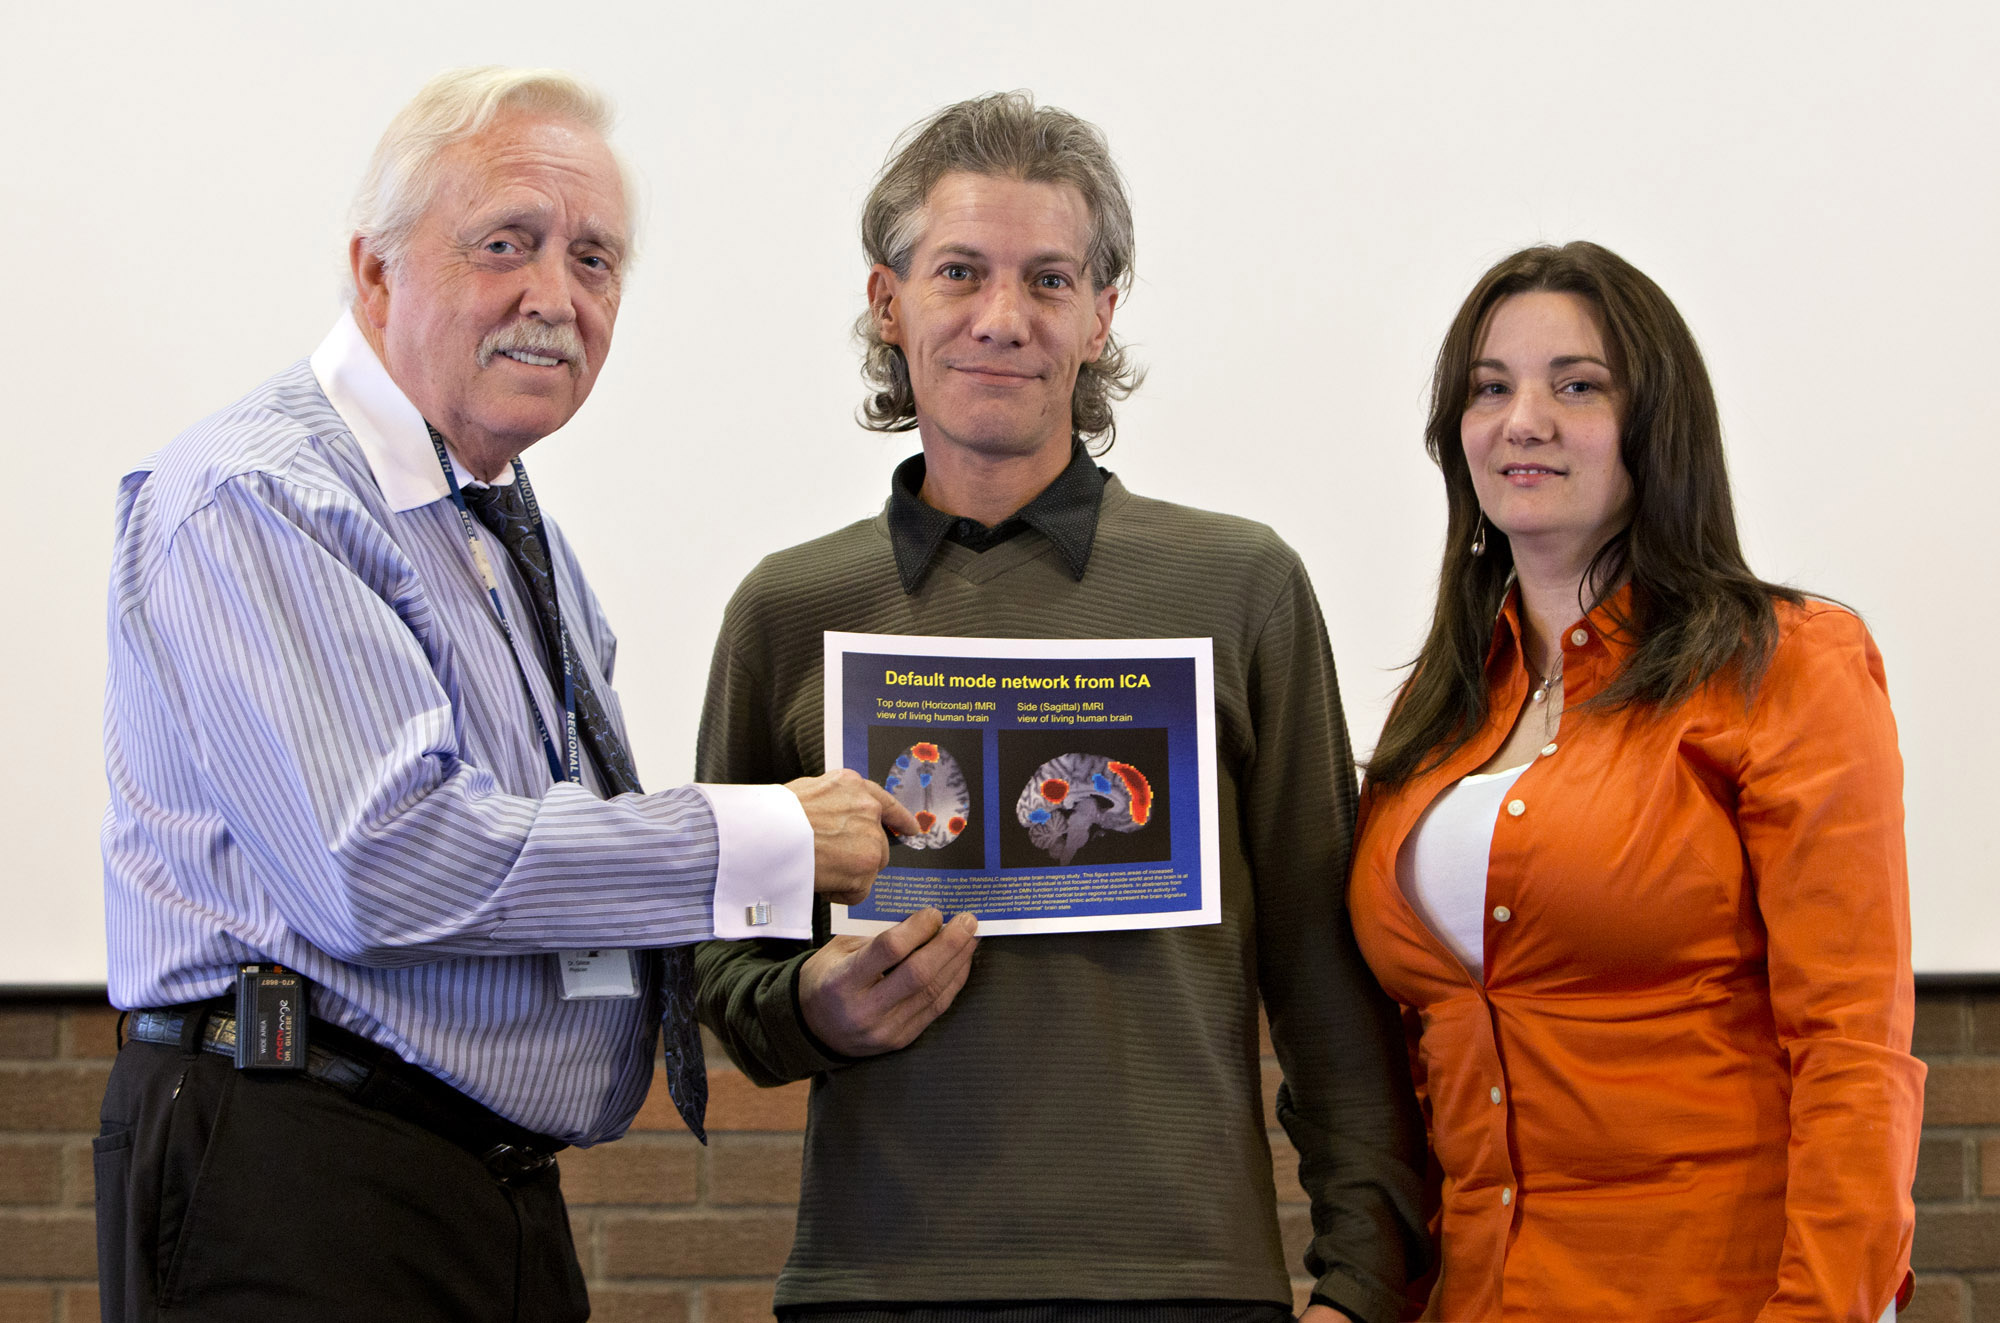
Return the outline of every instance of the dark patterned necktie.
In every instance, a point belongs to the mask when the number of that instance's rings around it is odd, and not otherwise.
[[[562,694],[562,631],[551,563],[517,482],[505,486],[467,487],[461,490],[469,509],[506,549],[533,606],[554,691]],[[673,1101],[690,1130],[705,1143],[704,1121],[707,1087],[703,1049],[694,1013],[693,948],[676,946],[659,951],[665,995],[663,1027],[665,1072]],[[580,746],[594,761],[610,794],[639,793],[640,784],[624,746],[582,666],[573,663],[573,686]],[[561,744],[562,731],[552,732]]]

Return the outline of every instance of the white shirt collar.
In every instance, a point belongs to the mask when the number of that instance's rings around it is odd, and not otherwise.
[[[351,313],[344,313],[310,358],[309,365],[323,393],[352,432],[391,510],[398,513],[424,506],[450,495],[422,414],[395,383],[365,338]],[[479,481],[452,456],[454,475],[460,486],[478,485]],[[495,485],[508,485],[514,480],[511,465],[497,479]]]

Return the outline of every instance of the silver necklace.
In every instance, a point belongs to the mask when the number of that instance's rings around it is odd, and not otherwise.
[[[1545,701],[1549,693],[1561,679],[1563,671],[1563,653],[1558,649],[1552,669],[1539,681],[1531,696],[1533,702],[1540,703]]]

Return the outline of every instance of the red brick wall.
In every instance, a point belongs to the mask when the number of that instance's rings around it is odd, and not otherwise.
[[[724,1064],[711,1073],[710,1147],[704,1150],[682,1130],[660,1085],[626,1140],[565,1155],[562,1166],[577,1241],[600,1323],[752,1323],[769,1318],[771,1282],[788,1249],[799,1168],[805,1086],[759,1091]],[[90,1143],[113,1048],[114,1014],[91,998],[0,1001],[0,1323],[82,1323],[96,1318]],[[1926,991],[1919,999],[1916,1051],[1930,1063],[1926,1125],[1916,1186],[1919,1212],[1915,1256],[1921,1288],[1905,1323],[2000,1323],[2000,988]],[[1289,1145],[1273,1125],[1272,1140],[1289,1259],[1295,1266],[1308,1223]],[[1266,1054],[1267,1109],[1277,1069]]]
[[[0,1003],[0,1323],[83,1323],[97,1318],[91,1146],[99,1105],[110,1069],[116,1015],[99,999]]]
[[[1902,1319],[1928,1323],[2000,1323],[2000,987],[1919,992],[1914,1048],[1928,1064],[1925,1126],[1915,1187],[1918,1211],[1913,1263],[1918,1275],[1918,1296]]]

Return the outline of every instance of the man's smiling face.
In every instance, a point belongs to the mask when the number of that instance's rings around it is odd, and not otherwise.
[[[883,340],[902,349],[908,364],[918,421],[926,443],[965,448],[990,458],[1041,453],[1054,446],[1067,454],[1071,437],[1071,403],[1080,366],[1099,357],[1110,332],[1116,288],[1095,289],[1085,263],[1092,221],[1082,195],[1070,185],[955,172],[942,178],[929,193],[907,276],[877,265],[869,278],[870,299]]]
[[[505,113],[483,132],[446,150],[438,164],[442,177],[435,199],[414,229],[402,258],[386,270],[365,248],[356,255],[361,315],[394,381],[446,437],[467,467],[487,478],[527,446],[565,424],[587,397],[610,346],[628,243],[627,214],[620,169],[598,134],[571,121]]]

